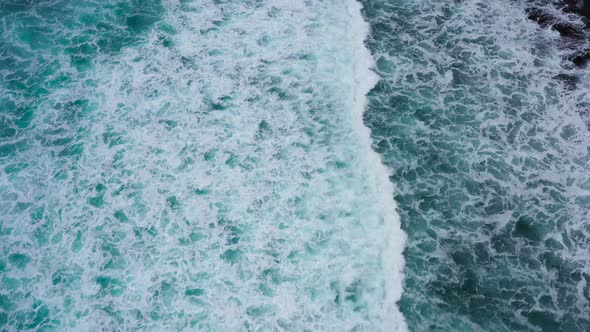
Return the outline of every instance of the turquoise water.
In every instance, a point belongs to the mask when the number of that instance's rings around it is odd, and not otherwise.
[[[523,1],[364,0],[138,1],[5,0],[0,3],[0,331],[75,331],[590,331],[590,166],[588,69],[573,68],[566,61],[559,34],[527,20]],[[575,77],[567,85],[559,77]]]
[[[365,95],[375,78],[369,70],[372,58],[362,44],[367,30],[357,2],[325,1],[300,2],[286,1],[59,1],[1,2],[0,92],[2,109],[0,156],[0,325],[5,330],[71,331],[152,330],[256,331],[367,330],[403,329],[404,322],[395,303],[401,294],[402,250],[405,238],[395,213],[387,173],[371,149],[369,131],[361,124]]]
[[[513,1],[477,1],[390,0],[386,1],[363,1],[372,32],[367,44],[375,58],[381,81],[370,94],[365,122],[372,130],[374,146],[394,172],[391,178],[395,185],[395,196],[403,227],[408,235],[404,291],[400,306],[411,331],[590,331],[590,270],[589,177],[590,143],[588,109],[590,105],[588,70],[573,68],[562,60],[559,35],[526,19],[524,3]],[[577,88],[570,89],[557,79],[558,74],[577,77]]]

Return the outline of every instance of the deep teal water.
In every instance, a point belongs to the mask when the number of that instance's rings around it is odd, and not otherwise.
[[[377,70],[382,80],[370,94],[365,123],[371,128],[375,148],[394,171],[395,196],[404,229],[408,235],[408,246],[405,251],[406,277],[400,307],[412,331],[590,331],[590,279],[589,168],[590,152],[587,111],[589,104],[587,70],[572,69],[562,61],[558,34],[526,20],[524,3],[513,1],[391,1],[363,1],[372,32],[367,44],[377,61]],[[578,88],[570,91],[555,77],[561,74],[578,76]]]

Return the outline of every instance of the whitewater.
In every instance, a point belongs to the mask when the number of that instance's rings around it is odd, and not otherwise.
[[[571,0],[300,0],[1,0],[0,9],[0,331],[590,331],[590,29],[590,2]]]
[[[0,249],[0,325],[6,330],[71,331],[160,331],[165,330],[246,331],[402,331],[407,328],[396,304],[402,294],[404,234],[395,210],[390,173],[372,148],[369,129],[362,124],[367,92],[376,84],[373,59],[363,43],[369,31],[356,1],[169,1],[132,4],[88,0],[77,2],[43,1],[34,3],[6,2],[1,8],[2,42],[0,95],[3,109],[0,151]]]

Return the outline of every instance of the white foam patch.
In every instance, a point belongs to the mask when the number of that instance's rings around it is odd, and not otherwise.
[[[363,123],[363,112],[367,106],[366,94],[374,87],[378,80],[378,76],[371,70],[375,67],[374,60],[368,49],[364,45],[364,41],[369,32],[369,25],[364,20],[361,13],[362,5],[356,1],[349,1],[347,5],[353,24],[353,29],[356,33],[354,38],[357,45],[363,45],[363,47],[354,48],[358,62],[355,66],[355,78],[357,87],[356,92],[354,112],[356,123],[355,129],[359,132],[364,143],[367,148],[365,152],[366,158],[374,172],[374,176],[370,178],[371,186],[376,192],[381,194],[377,201],[385,219],[385,226],[384,235],[388,237],[386,248],[382,256],[383,265],[387,276],[387,304],[392,307],[388,308],[393,314],[388,317],[388,326],[401,330],[406,328],[404,320],[396,306],[402,295],[403,272],[404,260],[402,255],[406,242],[406,237],[401,228],[399,216],[395,211],[396,206],[394,201],[392,205],[393,185],[389,180],[390,170],[386,168],[378,154],[371,148],[372,144],[370,130]]]
[[[7,277],[32,280],[17,291],[31,295],[18,303],[15,312],[28,310],[41,300],[61,329],[84,330],[113,329],[124,325],[129,330],[327,330],[405,330],[405,323],[395,304],[400,299],[405,238],[395,211],[388,171],[371,148],[369,130],[361,123],[366,94],[376,82],[372,59],[362,43],[368,31],[358,3],[273,1],[218,4],[214,1],[166,3],[167,19],[157,24],[145,42],[123,50],[117,59],[102,56],[94,69],[72,89],[52,91],[52,101],[68,100],[87,90],[87,116],[70,126],[51,102],[34,125],[41,134],[63,126],[63,136],[74,139],[70,145],[46,147],[40,144],[18,157],[24,162],[37,163],[20,179],[3,177],[2,183],[42,208],[43,222],[33,222],[29,209],[17,214],[8,226],[24,225],[11,234],[12,252],[26,251],[32,261],[23,269],[9,269]],[[59,154],[77,145],[83,149],[76,158]],[[41,245],[35,233],[49,239]]]

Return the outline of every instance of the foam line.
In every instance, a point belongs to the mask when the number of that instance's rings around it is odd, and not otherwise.
[[[371,165],[374,171],[374,177],[366,180],[372,181],[371,186],[379,195],[379,203],[385,223],[384,235],[388,238],[387,246],[382,254],[382,262],[386,275],[388,304],[393,307],[388,309],[393,313],[389,326],[394,326],[399,330],[407,329],[404,319],[396,306],[401,297],[402,293],[404,262],[403,252],[406,242],[406,235],[401,228],[400,218],[396,210],[396,205],[393,199],[394,189],[389,177],[391,170],[384,165],[380,156],[373,150],[370,129],[364,124],[363,115],[367,105],[366,95],[377,83],[379,79],[376,73],[370,69],[375,67],[374,59],[364,43],[369,33],[369,25],[362,17],[362,6],[357,0],[349,0],[346,6],[352,20],[353,30],[357,32],[355,43],[360,46],[355,49],[357,63],[355,67],[355,102],[354,113],[356,128],[363,143],[366,148],[364,152],[367,160]]]

